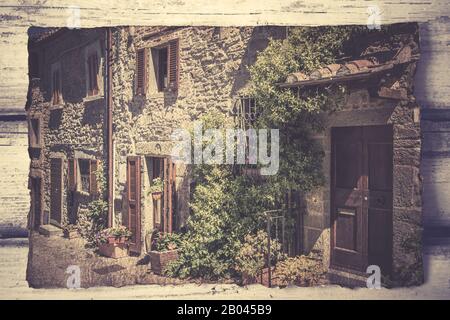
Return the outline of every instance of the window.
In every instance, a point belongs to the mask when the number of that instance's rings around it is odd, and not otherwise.
[[[80,191],[84,192],[89,193],[90,189],[90,160],[86,160],[82,159],[84,160],[79,160],[80,181]]]
[[[236,99],[234,104],[233,111],[235,118],[239,125],[243,129],[247,129],[253,126],[258,116],[258,111],[256,101],[254,98],[246,96],[241,96]]]
[[[157,47],[152,49],[152,58],[154,66],[155,76],[157,84],[158,91],[163,91],[169,88],[176,89],[178,85],[178,54],[178,40],[174,40],[162,46]]]
[[[61,83],[61,79],[60,70],[59,68],[52,71],[52,104],[54,105],[58,105],[62,103]]]
[[[38,148],[41,146],[40,137],[40,119],[36,118],[31,118],[29,124],[30,145],[30,147],[34,148]]]
[[[78,161],[73,161],[71,158],[69,161],[69,189],[92,195],[93,196],[98,194],[97,176],[98,160],[90,159],[78,159]]]
[[[98,76],[99,68],[98,56],[96,52],[91,54],[90,54],[87,59],[87,63],[88,67],[87,68],[88,72],[87,77],[88,92],[88,96],[94,96],[99,94]]]
[[[163,92],[169,90],[175,90],[178,88],[179,68],[179,48],[178,40],[174,40],[165,44],[154,47],[151,49],[151,53],[149,56],[147,49],[142,49],[137,52],[137,94],[146,94],[148,86],[151,92]],[[148,57],[150,57],[151,61],[148,65],[147,61]],[[151,68],[148,72],[147,68]]]

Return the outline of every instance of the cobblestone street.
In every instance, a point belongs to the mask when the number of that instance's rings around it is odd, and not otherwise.
[[[269,289],[260,285],[253,285],[246,287],[240,287],[236,285],[200,285],[192,284],[173,286],[146,285],[117,288],[103,287],[76,290],[62,289],[35,289],[29,288],[25,280],[28,246],[26,239],[5,239],[0,241],[0,299],[402,299],[450,299],[450,244],[446,242],[424,248],[426,282],[424,286],[400,289],[390,289],[371,290],[362,288],[358,289],[351,289],[334,286],[308,288],[290,287],[282,289],[276,288]]]

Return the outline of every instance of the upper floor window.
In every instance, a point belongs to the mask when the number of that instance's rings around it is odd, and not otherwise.
[[[246,129],[252,127],[257,119],[258,115],[258,110],[256,101],[253,97],[245,96],[239,96],[235,101],[233,109],[234,114],[239,126],[243,129]]]
[[[88,96],[94,96],[99,94],[98,74],[99,72],[99,62],[97,54],[97,52],[93,52],[95,53],[90,54],[87,59],[88,71],[87,78],[88,92]]]
[[[61,78],[61,71],[59,67],[60,66],[55,66],[52,70],[52,104],[54,105],[58,105],[62,104],[62,99]]]
[[[179,76],[179,44],[178,40],[173,40],[169,42],[152,48],[151,47],[150,56],[147,49],[141,49],[137,51],[136,86],[136,93],[146,95],[148,88],[152,92],[162,92],[168,90],[175,90],[178,88]],[[150,59],[150,63],[146,62],[149,57]]]
[[[102,61],[101,46],[99,41],[95,41],[85,47],[84,50],[85,75],[86,95],[88,97],[94,97],[103,95],[103,84]]]

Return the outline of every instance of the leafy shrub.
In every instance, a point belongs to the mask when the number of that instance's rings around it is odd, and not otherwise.
[[[290,257],[283,261],[280,262],[276,265],[275,278],[276,276],[282,285],[286,285],[293,284],[303,286],[313,286],[319,284],[323,280],[325,273],[325,269],[323,268],[322,261],[307,256],[301,255],[303,256]]]
[[[79,210],[78,219],[78,229],[82,237],[88,241],[87,246],[92,247],[96,246],[97,242],[97,237],[98,233],[106,227],[107,223],[107,217],[108,205],[106,201],[102,200],[94,200],[89,203],[87,209]]]
[[[259,275],[264,267],[267,267],[268,245],[268,239],[267,232],[260,230],[254,235],[247,235],[236,257],[236,265],[235,267],[238,272],[246,276],[255,277]],[[281,251],[281,244],[276,240],[271,239],[270,248],[270,258],[272,267],[276,262],[285,258],[284,254]]]
[[[149,194],[157,192],[162,192],[163,190],[163,182],[161,178],[159,177],[157,177],[152,180],[149,190]]]

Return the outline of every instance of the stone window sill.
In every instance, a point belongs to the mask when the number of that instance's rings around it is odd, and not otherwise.
[[[98,94],[100,95],[90,96],[86,96],[83,100],[83,102],[90,102],[98,100],[104,99],[104,95],[102,95]]]
[[[51,112],[53,110],[59,110],[63,109],[63,104],[59,104],[55,105],[51,105],[50,108]]]

